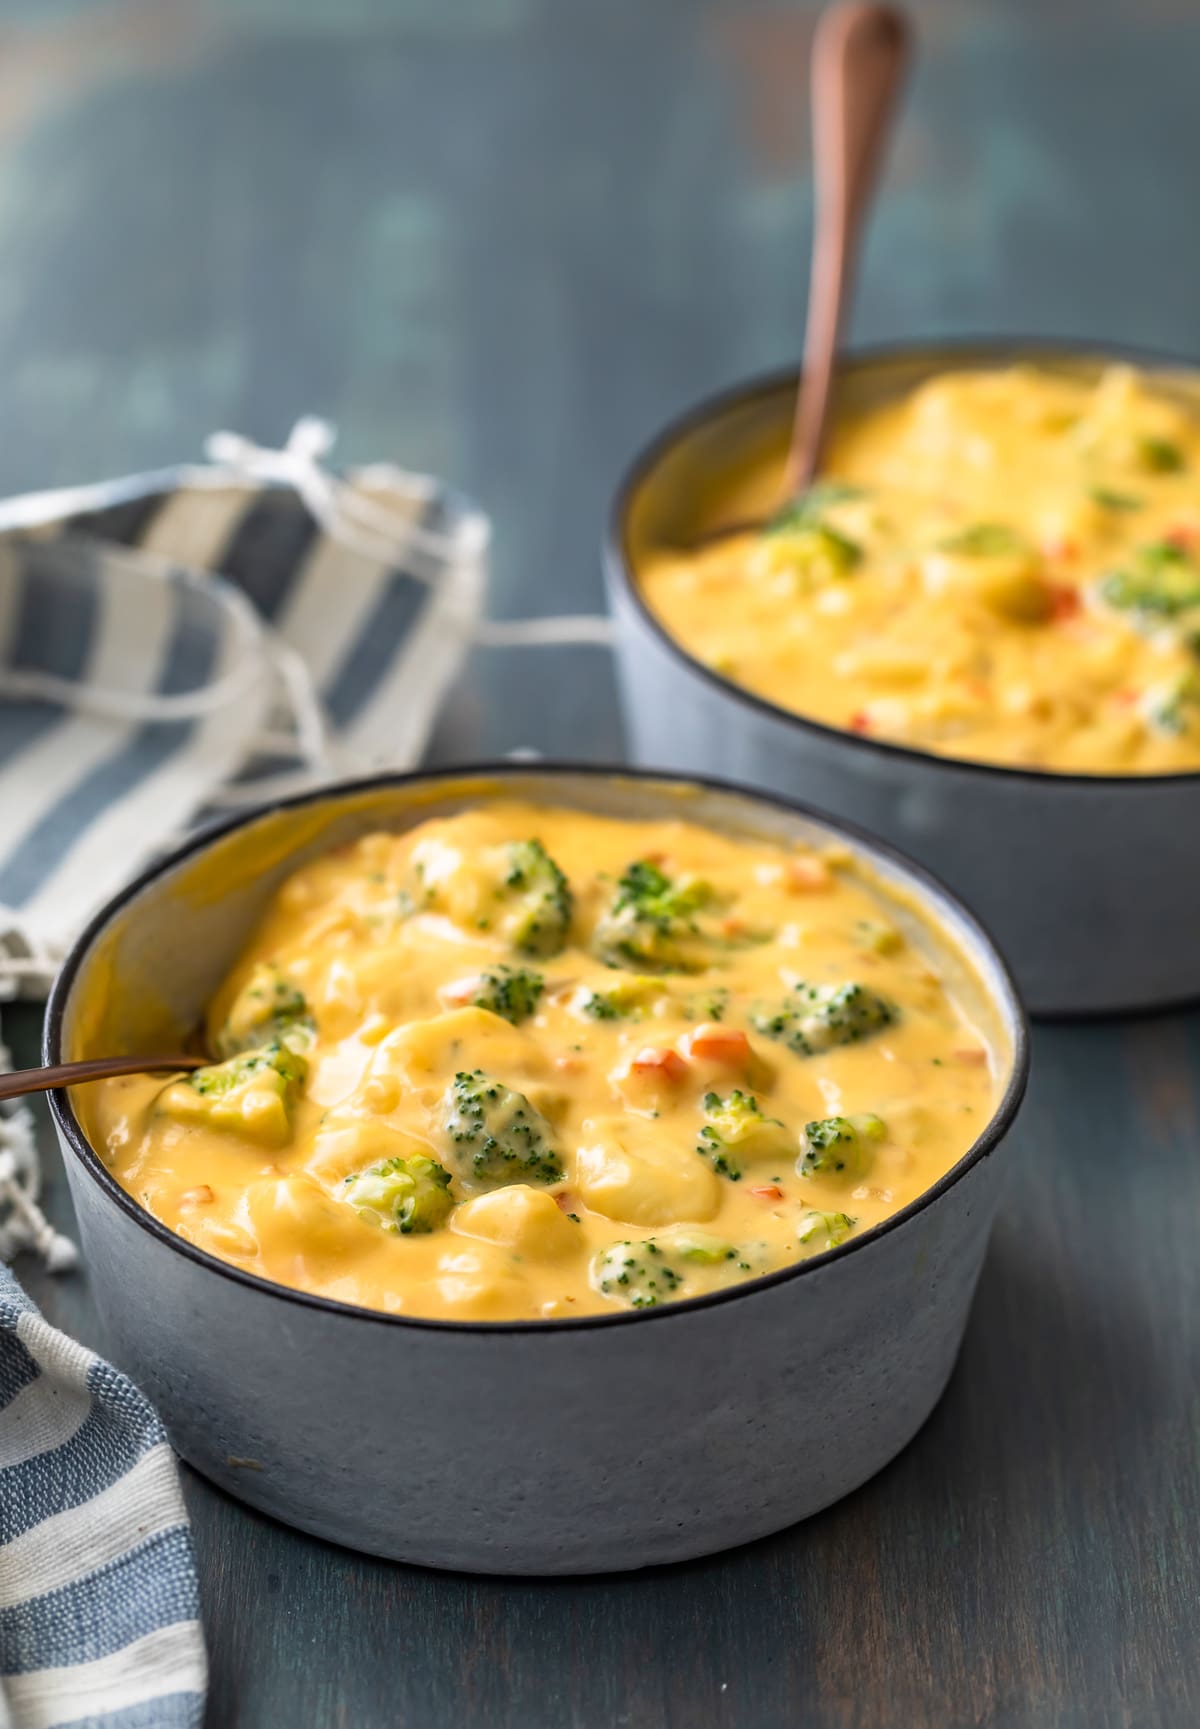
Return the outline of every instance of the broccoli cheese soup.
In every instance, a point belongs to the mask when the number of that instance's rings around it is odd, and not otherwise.
[[[1200,769],[1200,424],[1183,400],[1127,366],[1112,366],[1095,381],[1031,366],[944,373],[897,400],[846,419],[833,432],[823,480],[762,530],[646,558],[638,576],[649,608],[684,649],[725,677],[787,710],[862,735],[964,759],[1059,772],[1147,774]],[[731,518],[756,513],[766,480],[728,501]]]
[[[82,1099],[92,1140],[116,1177],[153,1215],[200,1249],[283,1285],[390,1312],[464,1320],[558,1317],[642,1308],[719,1289],[842,1245],[914,1199],[959,1161],[992,1117],[1009,1058],[966,985],[970,970],[946,937],[845,853],[721,833],[675,818],[643,822],[497,800],[398,834],[377,832],[302,867],[283,884],[211,1007],[205,1038],[213,1062],[187,1077],[138,1076],[101,1083]]]

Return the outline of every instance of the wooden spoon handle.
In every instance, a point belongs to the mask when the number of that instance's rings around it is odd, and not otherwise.
[[[131,1074],[164,1070],[193,1070],[205,1065],[208,1059],[191,1055],[172,1054],[164,1056],[137,1056],[109,1057],[21,1070],[0,1075],[0,1102],[28,1094],[91,1081]]]
[[[815,205],[815,224],[802,376],[789,455],[787,480],[790,494],[804,490],[816,475],[824,440],[840,331],[850,295],[858,240],[873,189],[884,142],[909,57],[912,30],[903,13],[893,6],[844,0],[821,14],[814,37],[811,70]]]

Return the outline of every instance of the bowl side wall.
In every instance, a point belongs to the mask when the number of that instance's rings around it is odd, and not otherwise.
[[[182,1457],[226,1491],[288,1524],[357,1549],[430,1566],[500,1574],[576,1574],[635,1568],[709,1554],[784,1528],[828,1505],[872,1476],[912,1438],[939,1398],[955,1360],[996,1204],[1003,1160],[991,1154],[902,1227],[798,1280],[747,1292],[741,1300],[657,1317],[653,1324],[566,1330],[403,1328],[359,1314],[302,1307],[179,1255],[117,1207],[65,1148],[83,1244],[113,1358],[155,1402]]]

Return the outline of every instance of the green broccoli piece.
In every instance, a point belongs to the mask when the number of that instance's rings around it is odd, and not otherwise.
[[[697,970],[694,943],[700,932],[694,915],[714,898],[710,885],[696,878],[672,880],[653,861],[641,860],[631,863],[620,878],[612,905],[598,921],[595,933],[596,954],[609,965],[630,967],[655,973]]]
[[[1165,734],[1179,736],[1189,731],[1200,707],[1200,681],[1194,672],[1189,671],[1161,684],[1151,687],[1143,698],[1142,711],[1148,725]]]
[[[739,1251],[728,1242],[705,1233],[692,1231],[676,1237],[673,1241],[672,1247],[680,1259],[686,1263],[701,1265],[714,1265],[737,1259]]]
[[[558,954],[565,944],[572,914],[573,897],[567,878],[537,838],[510,844],[507,849],[507,873],[504,880],[505,893],[519,904],[516,916],[508,922],[508,932],[515,947],[521,952],[545,958]]]
[[[776,1119],[765,1117],[753,1096],[735,1090],[723,1101],[716,1092],[709,1092],[702,1101],[706,1121],[699,1133],[697,1152],[708,1159],[716,1173],[737,1182],[743,1173],[743,1161],[775,1156],[793,1151],[795,1143],[783,1124]]]
[[[764,532],[771,535],[786,534],[821,522],[827,511],[841,504],[857,500],[865,496],[864,489],[848,483],[827,481],[816,483],[779,510],[767,523]]]
[[[1135,512],[1144,506],[1144,499],[1139,496],[1103,486],[1095,486],[1089,489],[1089,495],[1092,501],[1104,509],[1114,512]]]
[[[682,1278],[663,1249],[651,1238],[640,1242],[623,1241],[607,1246],[598,1253],[592,1264],[592,1284],[601,1295],[612,1297],[634,1308],[650,1307],[679,1294]]]
[[[861,561],[863,554],[860,544],[826,523],[808,519],[791,527],[768,529],[774,540],[772,568],[793,571],[802,579],[806,590],[821,587],[848,576]]]
[[[222,1026],[214,1037],[213,1046],[220,1058],[228,1058],[278,1040],[300,1050],[307,1049],[315,1037],[315,1025],[305,997],[298,987],[287,979],[276,963],[262,963],[255,967],[246,984],[236,997]]]
[[[1184,454],[1179,445],[1168,439],[1148,435],[1137,438],[1135,449],[1135,455],[1138,466],[1148,473],[1160,474],[1181,472],[1185,465]]]
[[[849,1118],[838,1116],[811,1121],[805,1126],[805,1148],[797,1167],[801,1175],[856,1182],[864,1177],[873,1161],[873,1144],[886,1137],[886,1125],[877,1115],[867,1113]]]
[[[842,1212],[828,1213],[813,1209],[805,1212],[800,1218],[798,1230],[798,1244],[811,1256],[839,1246],[855,1228],[856,1220]]]
[[[447,1097],[445,1127],[462,1173],[476,1183],[490,1188],[516,1182],[555,1183],[565,1174],[561,1159],[553,1147],[551,1127],[524,1095],[477,1071],[457,1073]]]
[[[223,1062],[195,1070],[180,1083],[169,1086],[162,1096],[163,1109],[188,1121],[204,1122],[216,1129],[235,1132],[270,1146],[282,1146],[290,1136],[295,1102],[307,1076],[307,1062],[303,1056],[278,1039],[259,1049],[243,1052]]]
[[[800,982],[794,985],[782,1010],[773,1014],[755,1013],[751,1023],[760,1034],[782,1043],[799,1055],[811,1056],[835,1047],[856,1042],[893,1023],[897,1012],[881,998],[869,992],[859,983],[849,981],[841,985],[815,986]]]
[[[1128,567],[1104,576],[1098,586],[1099,595],[1110,607],[1134,613],[1139,619],[1150,622],[1173,618],[1200,605],[1200,571],[1184,549],[1167,540],[1142,546],[1133,553]]]
[[[663,994],[663,987],[656,979],[632,977],[602,988],[586,987],[577,999],[577,1008],[590,1019],[602,1021],[642,1018],[653,1001]]]
[[[542,974],[531,969],[521,968],[514,969],[503,964],[495,969],[481,974],[471,1001],[474,1005],[488,1010],[515,1025],[534,1014],[544,990],[545,981]]]
[[[442,1227],[454,1207],[454,1202],[449,1192],[451,1177],[442,1165],[422,1154],[408,1158],[396,1157],[389,1158],[345,1179],[345,1198],[363,1218],[375,1222],[387,1232],[402,1234],[428,1233]]]
[[[992,557],[1013,556],[1029,552],[1028,543],[1008,525],[995,522],[981,522],[970,525],[940,542],[941,550],[954,555],[973,557]]]

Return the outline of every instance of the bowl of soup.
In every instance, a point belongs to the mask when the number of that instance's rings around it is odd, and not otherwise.
[[[802,1519],[864,1481],[913,1436],[942,1392],[957,1351],[996,1205],[1028,1061],[1023,1013],[1002,961],[973,917],[925,873],[878,843],[802,808],[713,783],[623,772],[512,766],[331,787],[206,835],[154,868],[102,912],[68,959],[47,1010],[47,1061],[194,1041],[208,1061],[192,1074],[124,1076],[52,1099],[88,1264],[115,1360],[153,1397],[181,1454],[208,1477],[256,1507],[323,1537],[401,1560],[501,1574],[625,1569],[712,1552]]]
[[[639,759],[722,773],[813,802],[879,832],[930,865],[979,909],[1006,950],[1029,1007],[1040,1013],[1109,1012],[1187,1000],[1200,992],[1200,934],[1191,918],[1191,861],[1200,821],[1200,378],[1178,364],[1049,346],[990,344],[864,354],[843,363],[821,480],[800,502],[783,506],[782,465],[794,395],[794,375],[779,374],[732,391],[674,422],[637,460],[617,495],[606,558],[629,729]]]

